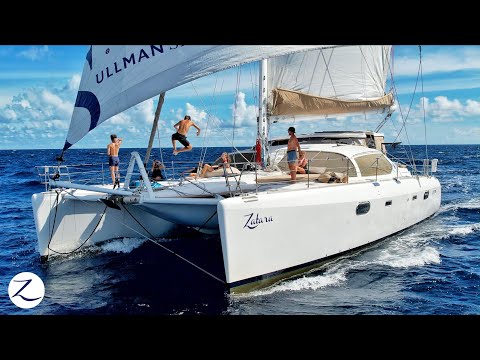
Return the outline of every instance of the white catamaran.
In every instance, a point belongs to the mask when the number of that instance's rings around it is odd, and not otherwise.
[[[249,151],[231,153],[233,166],[217,170],[208,177],[182,177],[162,182],[160,188],[151,183],[144,167],[149,155],[143,161],[138,153],[133,151],[125,179],[118,190],[104,184],[86,185],[70,181],[63,167],[43,167],[47,191],[32,195],[32,200],[40,254],[45,261],[49,254],[120,237],[160,237],[186,226],[206,232],[219,232],[222,246],[226,285],[231,292],[243,292],[269,285],[283,278],[300,274],[341,255],[355,251],[405,229],[433,215],[441,205],[441,185],[431,173],[436,171],[437,161],[425,159],[421,175],[415,165],[411,170],[404,164],[387,157],[384,135],[376,131],[319,132],[297,135],[308,161],[306,174],[297,174],[297,182],[291,182],[286,160],[287,138],[270,139],[269,132],[271,122],[317,121],[328,116],[374,112],[383,113],[388,120],[394,107],[394,95],[385,91],[392,46],[153,46],[93,46],[88,53],[64,152],[105,120],[138,103],[161,93],[161,103],[165,92],[180,85],[221,70],[260,60],[258,126],[258,144]],[[302,230],[300,236],[293,223],[301,218]],[[133,184],[134,174],[140,174],[142,184]]]

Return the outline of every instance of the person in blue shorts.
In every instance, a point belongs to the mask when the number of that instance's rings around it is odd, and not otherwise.
[[[291,180],[292,182],[296,181],[297,165],[297,148],[300,153],[301,149],[297,138],[295,134],[295,127],[288,127],[288,133],[290,137],[288,141],[287,148],[287,160],[290,171]]]
[[[114,189],[117,184],[118,188],[120,184],[119,167],[119,149],[123,140],[124,139],[118,138],[116,134],[112,134],[110,137],[111,139],[111,143],[107,145],[107,154],[109,157],[109,162],[110,172],[112,180],[113,187]]]

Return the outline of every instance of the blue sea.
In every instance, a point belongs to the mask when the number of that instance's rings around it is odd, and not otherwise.
[[[437,176],[442,186],[442,201],[440,211],[432,217],[359,253],[338,260],[307,274],[246,295],[228,295],[223,284],[153,243],[141,238],[127,238],[112,241],[94,249],[84,248],[73,254],[51,258],[47,264],[41,264],[36,247],[36,233],[31,204],[31,195],[44,190],[35,169],[35,165],[54,165],[58,150],[0,150],[0,186],[0,314],[43,315],[247,315],[465,315],[480,314],[480,145],[433,145],[428,147],[428,157],[439,159]],[[162,244],[220,278],[224,278],[222,256],[219,236],[200,234],[194,231],[187,231],[175,237],[160,239]],[[26,271],[36,273],[45,283],[45,296],[39,305],[30,309],[22,309],[13,304],[8,295],[8,285],[16,274]],[[98,163],[107,161],[104,149],[70,149],[65,155],[65,164]],[[170,149],[164,149],[163,161],[198,160],[200,149],[178,155],[174,160]],[[126,168],[130,151],[137,150],[143,156],[146,150],[121,148],[121,167]],[[412,152],[417,160],[425,157],[425,146],[412,146]],[[211,148],[209,160],[213,160],[228,148]],[[157,148],[152,156],[161,157]],[[402,157],[403,151],[397,148],[398,155]]]

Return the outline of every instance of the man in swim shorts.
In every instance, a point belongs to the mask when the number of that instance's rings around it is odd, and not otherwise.
[[[186,115],[183,120],[180,120],[177,124],[173,125],[176,130],[177,128],[177,132],[172,135],[173,155],[177,155],[178,153],[191,150],[192,146],[187,139],[186,136],[191,126],[194,126],[197,130],[197,137],[200,133],[200,128],[192,121],[190,116]],[[176,148],[176,140],[178,140],[184,147],[178,150]]]
[[[111,134],[111,143],[107,147],[107,154],[109,157],[109,164],[110,170],[113,186],[114,189],[116,185],[120,185],[119,180],[120,182],[119,169],[119,149],[123,140],[124,139],[118,138],[116,134]]]

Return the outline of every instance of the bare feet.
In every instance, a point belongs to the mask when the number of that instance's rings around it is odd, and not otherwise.
[[[175,151],[174,149],[173,154],[175,157],[178,153],[178,151],[176,150]]]

